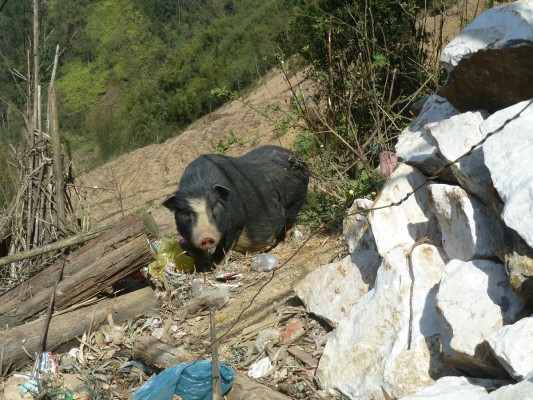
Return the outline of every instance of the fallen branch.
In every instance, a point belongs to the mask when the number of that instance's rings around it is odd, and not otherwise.
[[[92,232],[81,233],[62,240],[58,241],[36,248],[27,251],[21,252],[0,258],[0,266],[6,265],[15,262],[45,254],[53,251],[87,242],[95,238],[105,231],[116,225],[115,224],[100,229],[100,230]]]
[[[0,296],[0,327],[15,326],[33,319],[46,308],[57,275],[64,261],[64,277],[58,286],[56,295],[55,310],[65,309],[79,302],[87,299],[105,290],[134,272],[145,266],[153,259],[145,242],[146,235],[144,225],[140,216],[132,216],[102,236],[71,254],[64,260],[60,260],[40,273]]]
[[[116,298],[107,298],[98,302],[95,306],[89,306],[59,315],[52,316],[48,333],[46,351],[52,351],[62,344],[80,336],[91,328],[91,319],[86,317],[93,312],[93,307],[96,307],[92,328],[102,325],[106,322],[110,313],[115,323],[121,323],[131,318],[152,312],[156,307],[156,297],[151,288],[144,288]],[[5,332],[0,332],[0,353],[3,357],[0,369],[6,376],[13,369],[19,369],[34,361],[30,356],[39,351],[40,342],[45,318],[41,318],[27,324],[19,326]]]

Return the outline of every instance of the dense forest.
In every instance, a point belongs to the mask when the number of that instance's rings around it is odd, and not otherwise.
[[[57,83],[60,101],[60,119],[62,135],[71,142],[73,148],[99,152],[93,160],[104,161],[117,154],[151,143],[164,140],[203,114],[220,105],[224,100],[210,95],[211,88],[225,87],[231,90],[242,90],[273,65],[279,52],[287,52],[280,37],[286,35],[290,4],[284,1],[236,0],[177,0],[118,0],[84,1],[59,0],[42,2],[41,19],[41,65],[44,83],[49,75],[56,45],[61,46]],[[1,43],[0,84],[3,89],[0,110],[2,117],[1,135],[3,141],[16,141],[23,123],[17,110],[24,110],[24,79],[32,29],[32,0],[8,0],[0,16]]]
[[[222,104],[227,98],[219,93],[240,94],[282,59],[298,54],[319,84],[318,105],[325,98],[327,106],[322,115],[312,117],[306,114],[305,105],[295,98],[295,106],[310,129],[295,145],[310,158],[320,149],[329,153],[320,155],[327,165],[341,165],[349,180],[358,179],[382,150],[392,148],[395,137],[408,116],[408,104],[434,90],[440,77],[427,64],[428,35],[417,21],[421,14],[429,12],[424,1],[404,2],[373,0],[358,2],[339,0],[130,0],[63,0],[45,1],[39,0],[40,35],[40,73],[44,88],[50,79],[55,50],[59,45],[59,63],[56,82],[59,101],[59,121],[62,140],[75,159],[79,170],[91,168],[127,151],[177,135],[184,127]],[[28,100],[33,21],[33,0],[2,0],[0,4],[0,147],[2,204],[12,196],[14,183],[10,155],[27,127],[26,104]],[[46,90],[42,89],[43,103],[46,104]],[[324,175],[333,172],[324,167]]]

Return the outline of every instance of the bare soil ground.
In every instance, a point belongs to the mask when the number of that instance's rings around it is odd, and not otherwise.
[[[291,91],[284,75],[280,70],[275,70],[263,80],[260,85],[241,100],[231,102],[200,120],[183,133],[161,144],[153,145],[132,152],[80,177],[77,184],[78,190],[85,204],[76,211],[92,228],[118,220],[130,213],[145,210],[151,213],[158,224],[166,231],[175,231],[173,214],[160,205],[176,188],[178,181],[186,165],[200,154],[211,153],[218,142],[227,143],[232,130],[241,143],[232,143],[226,154],[240,155],[259,145],[272,144],[290,147],[297,133],[295,129],[290,129],[281,136],[274,126],[292,112],[290,105]],[[256,255],[230,257],[229,263],[207,276],[206,287],[216,284],[214,276],[226,272],[238,272],[243,274],[236,287],[232,288],[229,302],[216,313],[217,335],[225,334],[219,345],[220,360],[245,373],[259,355],[253,350],[257,334],[263,329],[275,328],[282,332],[291,317],[303,321],[303,335],[290,343],[304,349],[314,361],[311,366],[284,351],[282,359],[276,361],[276,372],[260,380],[294,398],[316,399],[313,377],[329,328],[307,315],[303,306],[295,296],[292,289],[294,283],[309,272],[346,254],[345,245],[339,235],[311,234],[305,227],[299,226],[304,235],[298,239],[291,237],[271,251],[284,265],[274,273],[251,271],[250,264]],[[179,315],[183,304],[191,298],[191,278],[169,278],[167,282],[159,287],[161,312],[144,331],[149,334],[164,327],[164,339],[177,347],[185,348],[197,356],[210,359],[209,318],[207,314],[182,319]],[[304,73],[291,77],[290,85],[306,96],[311,85],[304,80]],[[107,385],[100,390],[112,399],[116,397],[116,385]]]

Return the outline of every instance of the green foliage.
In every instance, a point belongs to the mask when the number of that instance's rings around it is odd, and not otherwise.
[[[325,232],[331,232],[336,231],[342,228],[342,222],[345,209],[346,208],[345,204],[341,204],[338,199],[324,192],[316,190],[308,190],[306,201],[304,204],[299,214],[299,221],[307,226],[311,230],[313,231],[329,223]]]
[[[353,167],[359,161],[364,162],[367,168],[374,168],[380,152],[393,147],[395,135],[410,121],[407,104],[426,93],[419,91],[428,78],[424,65],[426,55],[423,49],[426,38],[425,32],[417,24],[416,16],[421,2],[393,2],[382,0],[356,2],[344,0],[331,1],[327,0],[298,1],[298,9],[291,24],[292,44],[301,51],[306,60],[314,66],[314,77],[318,83],[319,91],[315,102],[327,105],[327,111],[316,120],[302,113],[315,133],[316,140],[334,157],[333,163],[345,165],[350,178],[357,179],[359,171]],[[433,88],[428,87],[424,91],[431,92]],[[299,100],[299,106],[303,110],[303,103]]]
[[[225,154],[232,146],[237,145],[243,145],[244,141],[242,137],[235,134],[234,130],[230,130],[229,138],[225,140],[220,140],[216,143],[212,145],[212,151],[216,153]]]
[[[278,51],[277,37],[287,34],[290,4],[281,0],[264,1],[260,0],[181,0],[177,2],[162,0],[55,0],[51,2],[40,2],[41,17],[41,50],[43,91],[45,95],[56,44],[62,47],[56,79],[60,104],[60,127],[62,134],[72,142],[75,156],[92,165],[103,162],[124,152],[151,143],[164,141],[201,116],[212,111],[227,101],[227,97],[210,91],[214,88],[227,88],[226,96],[244,90],[277,62],[274,53]],[[0,102],[1,121],[10,121],[0,127],[0,139],[19,140],[20,133],[16,130],[24,123],[22,113],[12,112],[15,107],[21,112],[25,111],[25,79],[11,74],[15,70],[25,74],[32,30],[32,0],[8,1],[0,16],[0,48],[4,62],[0,63],[0,85],[4,102]],[[89,161],[88,154],[99,159]]]
[[[57,81],[57,90],[61,93],[63,106],[62,111],[67,115],[79,112],[91,106],[96,105],[105,94],[108,80],[108,73],[95,70],[93,66],[77,62],[71,62],[64,67],[62,73],[62,78]]]

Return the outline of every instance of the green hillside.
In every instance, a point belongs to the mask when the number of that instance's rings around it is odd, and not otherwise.
[[[86,161],[101,163],[119,154],[150,143],[161,142],[204,114],[220,106],[224,100],[210,95],[211,89],[224,87],[232,91],[242,91],[276,62],[276,55],[282,51],[289,55],[290,51],[285,45],[291,2],[279,0],[264,1],[260,0],[108,0],[90,1],[54,0],[41,4],[41,69],[43,85],[48,82],[56,44],[61,50],[57,80],[60,102],[60,120],[62,135],[69,141],[75,152],[82,150]],[[32,29],[32,0],[9,0],[0,14],[0,32],[0,49],[3,59],[0,63],[0,82],[2,101],[0,107],[3,123],[0,130],[1,141],[17,142],[23,125],[22,113],[25,102],[24,79]]]

